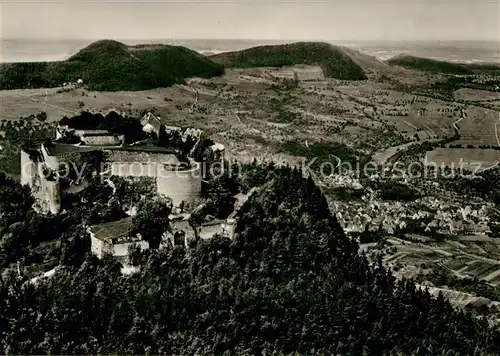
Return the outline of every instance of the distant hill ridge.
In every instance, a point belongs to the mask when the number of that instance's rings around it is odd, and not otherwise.
[[[183,83],[185,78],[194,77],[210,78],[224,74],[224,67],[248,68],[253,67],[278,67],[301,64],[321,66],[324,76],[344,80],[365,80],[374,69],[383,69],[387,65],[444,74],[479,74],[500,75],[500,65],[450,63],[431,59],[408,56],[398,56],[383,63],[356,51],[322,42],[300,42],[288,44],[259,46],[239,51],[227,52],[206,56],[185,47],[159,44],[149,44],[130,46],[114,40],[99,40],[84,48],[67,60],[52,62],[4,63],[0,65],[0,90],[57,87],[66,82],[75,82],[81,78],[89,90],[101,91],[128,91],[145,90]]]
[[[91,44],[65,61],[28,63],[6,63],[0,65],[0,89],[16,89],[50,87],[57,87],[66,82],[75,82],[81,78],[90,90],[105,91],[124,91],[145,90],[160,87],[165,87],[178,83],[182,83],[186,77],[210,77],[220,75],[224,72],[224,68],[196,52],[184,47],[163,45],[155,46],[142,45],[138,46],[129,46],[113,40],[101,40]]]
[[[299,42],[295,43],[280,45],[271,45],[259,46],[239,51],[220,53],[207,58],[226,67],[246,68],[251,67],[278,67],[301,64],[316,65],[321,67],[325,76],[345,80],[362,80],[367,79],[366,75],[362,68],[357,64],[340,48],[327,43],[319,42]]]
[[[410,69],[414,69],[433,73],[450,74],[462,75],[483,74],[493,74],[500,75],[500,65],[494,64],[478,64],[454,63],[432,59],[405,55],[400,55],[385,61],[389,64],[404,67]]]

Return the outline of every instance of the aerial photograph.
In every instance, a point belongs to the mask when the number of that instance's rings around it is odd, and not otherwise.
[[[500,0],[287,0],[146,0],[0,0],[0,354],[5,355],[443,355],[500,355]]]

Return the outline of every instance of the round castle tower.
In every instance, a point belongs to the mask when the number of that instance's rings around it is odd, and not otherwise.
[[[162,165],[158,166],[157,177],[157,190],[159,194],[166,196],[172,199],[173,206],[178,207],[192,199],[200,196],[201,194],[202,177],[201,170],[201,165],[197,162],[191,161],[189,167]]]

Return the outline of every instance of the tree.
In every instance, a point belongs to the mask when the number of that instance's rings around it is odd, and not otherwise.
[[[141,234],[144,240],[148,241],[150,247],[154,249],[158,248],[161,242],[163,234],[168,231],[170,231],[169,218],[172,207],[166,200],[160,199],[148,200],[144,199],[139,203],[136,214],[133,219],[133,226],[136,231]]]
[[[38,114],[36,115],[38,116],[36,116],[39,121],[44,122],[46,121],[47,117],[47,116],[46,112],[42,112]]]
[[[169,137],[166,131],[165,125],[161,124],[159,129],[158,136],[158,145],[163,147],[167,147],[169,143]]]
[[[68,266],[78,267],[85,261],[86,255],[90,250],[91,243],[90,242],[90,237],[88,233],[80,228],[81,227],[77,227],[69,232],[62,235],[61,240],[61,251],[60,264]]]

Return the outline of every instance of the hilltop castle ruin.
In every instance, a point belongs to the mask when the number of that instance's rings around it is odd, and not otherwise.
[[[174,207],[184,206],[201,194],[203,174],[199,155],[202,133],[199,129],[173,127],[163,128],[164,135],[172,135],[175,131],[178,145],[190,148],[189,152],[184,152],[174,145],[168,147],[153,145],[140,141],[128,143],[126,135],[113,133],[105,129],[96,129],[89,124],[90,128],[86,128],[82,120],[71,121],[66,118],[61,121],[56,129],[56,139],[51,142],[42,143],[38,147],[24,148],[21,152],[21,184],[29,186],[36,201],[36,209],[42,213],[58,214],[61,209],[61,193],[60,176],[62,164],[73,164],[65,161],[69,154],[81,154],[87,152],[101,152],[103,159],[100,174],[109,176],[132,177],[150,177],[155,179],[158,194],[170,198]],[[160,135],[161,120],[149,113],[141,121],[142,133]],[[216,154],[218,158],[223,159],[224,146],[216,144],[207,148]],[[83,182],[70,182],[75,186],[79,186]]]
[[[109,124],[103,116],[95,118],[92,113],[86,118],[62,119],[56,129],[55,141],[41,143],[35,147],[24,147],[21,152],[21,183],[30,187],[35,200],[35,209],[41,213],[59,214],[63,205],[62,198],[66,192],[75,193],[85,189],[88,175],[80,174],[68,181],[67,171],[61,167],[88,154],[98,156],[100,164],[99,168],[91,167],[90,176],[101,175],[108,183],[110,177],[115,176],[126,178],[149,177],[154,179],[159,199],[166,198],[170,200],[172,209],[169,217],[171,230],[162,237],[161,248],[168,245],[189,247],[193,241],[210,238],[217,234],[233,239],[240,207],[255,192],[254,188],[247,194],[239,194],[233,197],[235,203],[234,210],[226,219],[217,219],[208,214],[201,223],[195,218],[208,204],[202,198],[202,185],[208,168],[202,165],[202,160],[208,157],[211,162],[224,161],[224,146],[204,138],[202,133],[199,129],[164,126],[159,118],[147,113],[141,120],[132,121],[124,125],[120,117],[111,117]],[[127,216],[117,221],[107,222],[86,227],[91,239],[91,252],[100,258],[107,252],[127,264],[128,248],[133,245],[138,246],[142,249],[149,248],[148,243],[135,233],[132,227],[133,208]],[[85,167],[81,167],[81,174]]]

